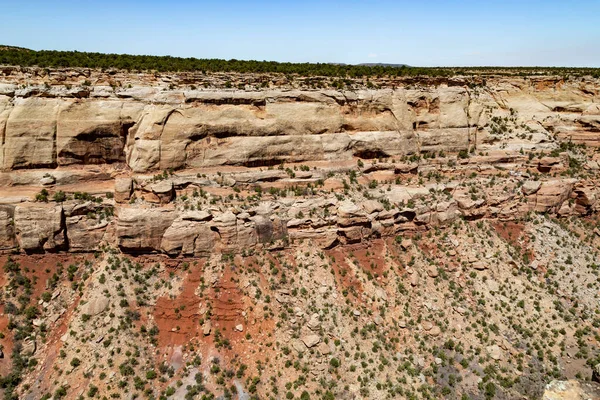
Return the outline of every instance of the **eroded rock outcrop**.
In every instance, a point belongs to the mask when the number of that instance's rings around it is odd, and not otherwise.
[[[597,103],[600,84],[592,78],[570,79],[490,77],[484,85],[461,78],[419,83],[400,81],[379,89],[331,90],[310,87],[238,90],[169,86],[145,76],[130,78],[134,85],[120,86],[84,85],[76,86],[0,83],[0,168],[0,250],[93,252],[105,244],[129,252],[156,252],[174,256],[205,256],[213,252],[234,253],[258,247],[276,248],[307,239],[322,249],[451,224],[460,219],[475,220],[483,218],[514,219],[535,211],[559,216],[590,215],[598,210],[598,192],[594,174],[600,169],[598,156],[588,153],[577,144],[596,145],[600,114]],[[42,189],[50,191],[35,202],[35,193]]]
[[[128,207],[123,207],[117,210],[118,221],[116,227],[117,242],[119,247],[125,251],[137,252],[154,251],[160,251],[163,236],[169,227],[177,217],[177,213],[171,210],[155,209],[143,209]]]
[[[24,203],[16,206],[14,212],[16,240],[20,248],[27,252],[44,251],[55,251],[67,248],[67,243],[66,232],[63,209],[61,205],[38,203]]]
[[[350,157],[375,158],[400,156],[420,152],[431,153],[466,150],[473,146],[492,147],[501,135],[514,137],[509,146],[544,147],[553,134],[560,139],[595,145],[600,118],[590,86],[597,87],[597,82],[584,80],[541,86],[534,80],[522,81],[507,79],[488,79],[487,86],[470,89],[467,82],[446,85],[413,87],[405,84],[395,88],[348,91],[298,89],[261,91],[158,89],[141,86],[108,90],[100,87],[86,88],[87,95],[74,96],[73,89],[48,88],[43,86],[4,92],[0,96],[0,126],[5,127],[1,164],[3,169],[51,167],[79,164],[106,164],[125,161],[135,172],[228,165],[257,166],[293,162],[346,159]],[[511,124],[516,114],[527,131],[527,138],[514,136],[519,132]],[[548,168],[548,160],[540,161],[540,168]]]

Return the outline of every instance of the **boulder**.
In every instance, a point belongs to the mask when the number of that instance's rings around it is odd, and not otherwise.
[[[521,188],[522,193],[527,196],[535,193],[539,190],[541,186],[541,182],[539,181],[533,181],[529,180],[524,182]]]
[[[35,339],[33,338],[29,338],[25,340],[24,340],[22,344],[21,353],[26,356],[30,356],[34,355],[37,349],[37,344]]]
[[[317,350],[322,356],[328,355],[331,353],[331,349],[329,345],[326,343],[322,342],[317,345]]]
[[[319,320],[319,316],[317,313],[313,313],[315,314],[312,314],[307,324],[307,326],[310,330],[314,331],[319,329],[321,325],[320,318]]]
[[[210,335],[212,328],[212,324],[210,320],[206,320],[203,325],[202,328],[203,335],[206,336]]]
[[[438,269],[436,266],[432,265],[427,267],[427,273],[429,277],[434,278],[438,277],[439,275]]]
[[[435,325],[429,332],[428,330],[428,334],[432,336],[439,336],[441,333],[441,328],[437,325]]]
[[[492,346],[487,346],[486,349],[489,355],[492,359],[496,361],[501,360],[503,356],[503,352],[502,351],[498,345],[490,345]]]
[[[162,204],[166,204],[172,201],[175,196],[175,192],[173,182],[170,180],[163,180],[151,185],[151,190],[158,200],[158,202]]]
[[[87,300],[87,302],[81,307],[81,313],[93,316],[100,314],[105,311],[108,307],[110,303],[110,299],[103,294],[99,294]]]
[[[410,279],[410,283],[412,287],[416,287],[419,283],[419,275],[415,273],[413,273]]]
[[[129,176],[124,178],[116,178],[114,188],[114,198],[117,203],[123,203],[129,201],[133,192],[133,181]]]
[[[309,348],[313,347],[318,344],[321,340],[319,336],[315,334],[304,336],[301,339],[304,344],[307,348]]]
[[[484,261],[476,261],[471,264],[471,267],[476,270],[481,270],[479,271],[485,270],[489,267],[488,266]]]

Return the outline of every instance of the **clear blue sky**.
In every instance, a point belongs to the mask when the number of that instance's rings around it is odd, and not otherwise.
[[[437,0],[355,1],[288,1],[233,1],[126,1],[103,0],[55,1],[0,0],[0,43],[36,49],[71,50],[209,58],[229,58],[302,62],[332,62],[355,63],[373,62],[402,63],[418,66],[502,65],[517,66],[583,66],[600,67],[600,0],[590,1],[547,0],[543,1],[488,0],[442,1]]]

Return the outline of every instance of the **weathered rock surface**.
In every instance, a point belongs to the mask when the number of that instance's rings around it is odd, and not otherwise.
[[[117,392],[135,393],[141,381],[124,377],[127,364],[148,381],[144,390],[149,397],[173,386],[178,399],[202,377],[207,389],[236,387],[239,398],[279,393],[283,396],[354,398],[402,397],[417,393],[434,398],[480,397],[493,391],[501,398],[541,397],[549,370],[569,376],[590,371],[578,354],[599,355],[593,339],[596,310],[599,189],[600,153],[575,143],[597,144],[598,83],[586,78],[490,77],[487,84],[462,78],[389,82],[384,89],[344,91],[303,89],[249,90],[191,90],[192,80],[177,86],[177,76],[135,74],[148,83],[129,88],[89,78],[98,72],[65,70],[60,73],[95,83],[69,89],[0,83],[0,133],[8,125],[12,131],[0,141],[0,254],[7,262],[4,323],[35,328],[24,341],[26,352],[35,352],[38,367],[26,369],[17,397],[36,399],[64,384],[70,396],[113,396],[115,379],[125,383]],[[547,395],[569,396],[584,385],[549,385]],[[13,314],[22,293],[32,298],[31,307]],[[10,367],[9,337],[20,329],[6,331],[5,366]],[[229,376],[229,366],[244,373],[241,362],[249,366],[243,378]],[[364,379],[376,365],[377,374],[394,380]],[[25,255],[21,253],[64,251],[79,254]],[[61,359],[67,369],[44,368]],[[290,381],[281,378],[280,371],[290,371]],[[544,358],[534,351],[541,342]],[[227,376],[226,386],[213,382]]]
[[[105,311],[108,307],[110,303],[110,299],[105,296],[97,296],[87,300],[89,301],[82,306],[82,313],[90,315],[97,315]]]
[[[129,201],[133,192],[133,180],[128,177],[125,178],[119,178],[115,179],[114,196],[116,202],[121,203]]]
[[[81,252],[96,251],[102,243],[116,245],[126,252],[159,252],[172,256],[205,256],[212,252],[237,253],[257,247],[275,248],[306,240],[323,249],[439,226],[448,226],[458,219],[514,218],[532,211],[562,216],[585,215],[598,211],[598,186],[592,178],[557,176],[568,167],[594,171],[600,160],[572,153],[573,143],[560,147],[566,139],[592,144],[599,113],[590,87],[600,86],[596,81],[583,78],[558,85],[554,79],[540,78],[530,82],[508,78],[490,78],[485,90],[468,90],[466,84],[398,85],[394,88],[347,91],[300,89],[231,90],[161,89],[155,87],[52,89],[4,84],[0,97],[0,126],[4,131],[0,154],[0,183],[7,191],[0,193],[0,248],[4,250],[45,251],[67,250]],[[84,199],[55,203],[51,196],[62,188],[69,193],[80,191],[80,185],[90,185],[101,198],[109,191],[115,196],[95,205]],[[35,202],[31,188],[49,188],[49,203]],[[251,199],[247,192],[264,188],[274,197]],[[198,195],[209,188],[220,195],[200,204]],[[287,168],[281,163],[313,161],[311,166]],[[361,189],[342,194],[337,190],[349,182]],[[293,199],[277,195],[282,188],[297,190]],[[476,176],[503,175],[495,185]],[[329,192],[314,189],[327,181],[332,186]],[[471,268],[484,270],[486,263],[472,263]],[[478,185],[462,184],[461,178],[469,178]],[[27,186],[30,191],[22,195],[17,186]],[[437,270],[432,269],[426,273],[435,279]],[[419,279],[415,273],[412,284],[416,286]]]
[[[14,223],[14,207],[9,205],[2,205],[0,208],[0,250],[10,249],[14,248],[16,244],[15,240]]]
[[[411,88],[403,86],[393,89],[346,91],[320,90],[267,90],[254,92],[219,90],[173,90],[164,92],[142,87],[105,93],[101,98],[90,96],[75,100],[71,91],[49,91],[42,88],[12,93],[12,98],[0,94],[0,126],[5,126],[1,165],[3,169],[51,167],[79,164],[108,164],[125,161],[135,172],[228,165],[258,166],[292,162],[347,159],[351,157],[374,158],[399,156],[421,152],[431,153],[466,150],[472,143],[491,148],[496,139],[489,131],[487,107],[512,108],[535,128],[526,147],[535,146],[545,148],[549,130],[566,140],[595,145],[600,144],[593,133],[600,125],[600,121],[585,82],[570,82],[559,87],[510,82],[511,87],[501,80],[490,80],[486,91],[468,91],[465,86],[426,86]],[[563,103],[563,98],[582,105],[576,108],[549,108],[548,103]],[[539,161],[539,169],[550,169],[554,162],[547,157]]]
[[[16,237],[17,242],[21,249],[27,252],[42,251],[55,251],[65,247],[66,243],[66,233],[63,209],[61,205],[36,203],[24,203],[16,206],[14,214]]]
[[[142,209],[127,207],[123,207],[118,210],[118,222],[116,228],[116,233],[119,247],[126,251],[160,251],[162,239],[166,231],[176,218],[176,214],[172,211],[159,209]]]
[[[313,347],[316,345],[321,341],[319,336],[314,334],[310,335],[309,335],[302,337],[302,341],[308,349],[309,348]]]
[[[542,399],[545,400],[582,400],[595,399],[600,397],[600,385],[595,383],[581,382],[574,380],[562,381],[552,380],[546,387]]]

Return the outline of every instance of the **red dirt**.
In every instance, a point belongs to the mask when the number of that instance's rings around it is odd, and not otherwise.
[[[362,293],[363,289],[362,285],[358,278],[348,264],[346,260],[349,254],[352,254],[356,265],[365,271],[382,278],[384,270],[385,262],[384,256],[385,252],[385,246],[384,241],[379,239],[368,243],[362,243],[347,245],[343,248],[336,248],[326,251],[327,256],[334,257],[333,269],[338,283],[342,288],[349,289],[353,287],[357,294]],[[342,270],[346,271],[345,275],[342,275]],[[349,291],[349,296],[353,293]]]
[[[198,334],[200,328],[199,321],[200,317],[199,312],[199,308],[200,298],[194,293],[200,284],[201,273],[204,263],[199,261],[196,265],[191,265],[183,283],[182,292],[175,298],[161,297],[157,300],[154,312],[154,317],[159,330],[159,347],[166,348],[185,344]]]
[[[500,237],[512,244],[517,244],[518,239],[520,238],[524,231],[524,224],[520,224],[512,221],[507,221],[505,222],[496,222],[492,223],[492,225]]]
[[[525,228],[524,224],[511,221],[506,221],[504,222],[495,222],[491,224],[500,237],[515,247],[520,248],[527,256],[530,261],[534,259],[534,251],[529,247],[530,241],[529,237],[524,232]]]
[[[32,280],[33,287],[30,304],[36,304],[42,293],[46,291],[46,283],[51,276],[55,273],[58,267],[58,263],[62,263],[65,272],[69,264],[77,264],[81,265],[85,260],[93,258],[91,255],[81,255],[45,254],[43,255],[15,255],[11,256],[14,261],[20,264],[21,268],[21,273]],[[57,322],[58,327],[49,326],[49,331],[53,334],[47,338],[48,355],[45,359],[45,363],[40,370],[43,371],[52,367],[57,352],[62,344],[59,339],[66,331],[67,323],[70,319],[70,315],[78,303],[79,299],[77,296],[76,300]],[[9,317],[4,314],[4,304],[2,304],[2,315],[0,315],[0,332],[3,332],[5,336],[0,342],[3,346],[4,350],[4,358],[0,364],[0,375],[3,375],[11,370],[11,355],[13,347],[12,333],[7,328]],[[9,279],[7,274],[3,268],[0,272],[0,287],[4,288],[8,283]],[[0,265],[4,266],[10,256],[7,255],[0,255]]]

